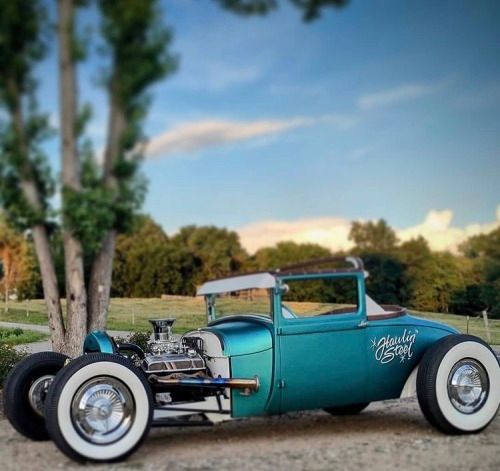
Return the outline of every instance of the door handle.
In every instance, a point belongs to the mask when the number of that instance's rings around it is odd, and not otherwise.
[[[358,327],[359,328],[365,328],[368,324],[369,323],[365,320],[363,320],[359,322]]]

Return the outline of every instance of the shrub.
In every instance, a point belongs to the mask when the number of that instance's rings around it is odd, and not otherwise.
[[[0,388],[3,388],[3,385],[6,378],[11,369],[19,362],[29,354],[23,350],[18,350],[11,346],[1,343],[0,344]]]
[[[19,328],[14,328],[16,329],[0,329],[0,340],[8,339],[10,337],[18,337],[24,334],[23,330]]]
[[[149,351],[149,345],[151,336],[151,332],[133,332],[128,338],[128,342],[139,346],[142,350],[146,352]]]
[[[123,343],[130,343],[134,344],[138,346],[145,352],[149,352],[150,348],[149,345],[151,336],[151,332],[134,332],[129,335],[125,338],[119,337],[114,337],[114,339],[118,344]]]

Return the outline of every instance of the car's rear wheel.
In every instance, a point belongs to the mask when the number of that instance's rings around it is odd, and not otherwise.
[[[153,411],[153,399],[151,389],[143,375],[125,357],[109,354],[89,354],[74,360],[55,379],[48,395],[46,405],[46,416],[47,428],[52,439],[61,451],[71,458],[81,462],[88,461],[116,461],[124,458],[133,452],[141,443],[150,429]]]
[[[480,339],[469,335],[453,335],[444,338],[426,352],[419,366],[417,377],[417,397],[423,413],[429,422],[444,433],[451,434],[476,433],[484,429],[494,419],[500,404],[500,365],[494,353],[488,345]]]
[[[370,403],[356,403],[358,404],[353,404],[342,406],[326,408],[324,410],[329,413],[333,415],[355,415],[363,411]]]
[[[50,438],[46,428],[44,417],[46,396],[55,376],[63,367],[68,357],[62,354],[54,352],[39,352],[31,355],[20,362],[12,369],[7,378],[4,387],[4,412],[11,425],[20,433],[27,438],[38,441],[48,440]]]

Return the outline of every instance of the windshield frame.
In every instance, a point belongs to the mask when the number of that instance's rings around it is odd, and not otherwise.
[[[229,291],[227,292],[208,294],[204,296],[205,299],[207,318],[208,323],[227,318],[244,316],[255,317],[273,321],[274,317],[275,304],[274,299],[274,288],[266,288],[269,305],[269,310],[268,314],[252,312],[236,312],[228,314],[217,315],[217,299],[225,295],[232,295],[239,292],[249,291],[248,289]]]

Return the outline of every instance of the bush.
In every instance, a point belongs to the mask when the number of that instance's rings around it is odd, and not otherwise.
[[[118,344],[123,343],[129,343],[134,344],[138,346],[145,352],[151,351],[149,345],[151,336],[151,332],[134,332],[127,336],[126,338],[116,337],[114,339]]]
[[[16,329],[0,329],[0,341],[6,339],[10,337],[18,337],[24,334],[23,330],[19,328],[14,328]]]
[[[0,344],[0,388],[3,388],[4,382],[7,376],[10,371],[14,366],[28,355],[27,351],[22,350],[18,350],[11,346],[1,343]]]

